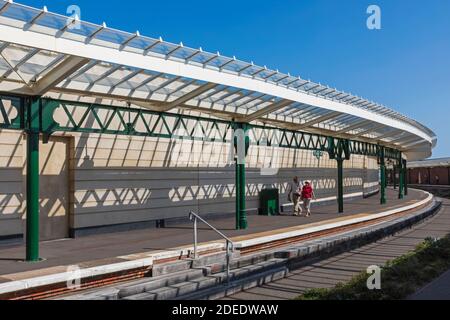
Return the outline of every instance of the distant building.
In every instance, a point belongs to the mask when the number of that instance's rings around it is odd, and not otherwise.
[[[428,160],[416,161],[408,163],[408,167],[407,178],[408,184],[425,185],[450,185],[450,157],[446,158],[430,159]]]

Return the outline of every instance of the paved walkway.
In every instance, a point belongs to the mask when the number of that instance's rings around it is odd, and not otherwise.
[[[192,226],[188,224],[181,224],[159,229],[148,229],[99,235],[40,243],[41,256],[47,259],[41,263],[33,264],[21,262],[25,255],[25,249],[23,245],[11,247],[0,247],[0,282],[9,281],[1,276],[10,274],[36,270],[36,274],[39,274],[39,269],[75,264],[88,264],[95,261],[95,265],[113,263],[118,256],[167,249],[192,244]],[[409,196],[402,200],[397,200],[397,192],[393,190],[387,190],[388,205],[379,206],[379,196],[374,196],[367,199],[360,199],[345,202],[345,214],[340,216],[337,212],[337,205],[320,206],[313,210],[313,216],[309,218],[288,216],[273,217],[259,216],[248,216],[249,230],[234,231],[234,217],[210,220],[211,223],[230,237],[249,235],[255,233],[279,229],[322,221],[326,221],[334,218],[364,213],[369,214],[376,213],[404,206],[416,202],[425,198],[425,194],[421,192],[410,190]],[[220,239],[218,235],[205,227],[201,226],[199,232],[199,242],[211,241]]]
[[[258,287],[247,290],[225,298],[229,300],[240,300],[291,299],[295,298],[309,289],[316,288],[330,288],[341,282],[347,282],[355,275],[372,265],[383,265],[388,261],[400,256],[412,250],[427,237],[442,237],[450,232],[450,200],[444,200],[442,210],[434,217],[410,229],[396,235],[362,247],[303,267],[290,273],[286,278]],[[448,272],[417,295],[418,299],[435,297],[450,298],[450,273]]]

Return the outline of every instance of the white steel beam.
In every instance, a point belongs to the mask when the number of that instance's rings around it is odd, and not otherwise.
[[[70,56],[62,62],[55,68],[48,72],[45,76],[40,79],[33,85],[31,89],[35,95],[43,95],[68,77],[89,62],[89,59],[80,57]]]

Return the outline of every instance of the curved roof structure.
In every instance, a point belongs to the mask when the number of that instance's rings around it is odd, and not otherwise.
[[[69,17],[7,1],[0,0],[0,92],[28,95],[44,95],[75,99],[100,99],[116,103],[127,103],[159,111],[176,111],[187,108],[218,117],[244,122],[271,124],[277,127],[320,133],[363,141],[374,142],[401,150],[409,160],[422,159],[430,156],[437,139],[434,133],[422,124],[384,106],[357,96],[314,82],[222,55],[167,42],[160,38],[156,39],[109,28],[106,24],[98,25],[82,21],[75,17]]]

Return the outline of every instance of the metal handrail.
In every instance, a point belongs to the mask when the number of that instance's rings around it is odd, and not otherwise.
[[[205,220],[197,214],[191,211],[189,214],[189,219],[193,221],[194,235],[194,243],[193,258],[194,260],[198,258],[197,244],[198,242],[198,236],[197,220],[199,220],[209,227],[210,229],[214,231],[222,237],[226,242],[226,276],[227,284],[229,283],[230,275],[230,262],[231,254],[234,250],[234,243],[226,236],[220,231]]]

